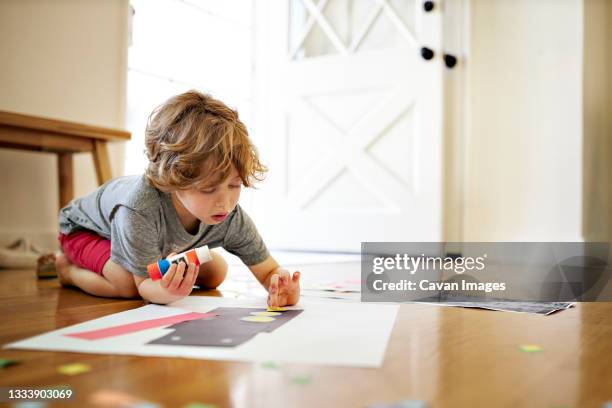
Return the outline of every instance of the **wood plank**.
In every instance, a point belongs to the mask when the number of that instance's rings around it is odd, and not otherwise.
[[[29,151],[40,152],[43,150],[38,146],[26,145],[14,143],[4,142],[0,140],[0,148],[3,148],[16,150]]]
[[[61,209],[70,202],[74,196],[73,183],[73,162],[72,153],[60,153],[58,156],[58,168],[59,190],[59,208]]]
[[[99,186],[113,178],[112,175],[106,142],[99,140],[94,140],[93,144],[94,146],[93,155],[96,172],[97,179]]]
[[[93,150],[93,145],[91,139],[67,135],[63,135],[36,130],[27,129],[9,126],[0,126],[0,143],[6,144],[16,148],[22,146],[26,149],[53,152],[84,152]]]
[[[96,126],[75,122],[49,118],[5,111],[0,111],[0,127],[12,127],[26,129],[33,129],[50,133],[105,140],[129,140],[132,135],[128,132],[123,130],[107,127]]]

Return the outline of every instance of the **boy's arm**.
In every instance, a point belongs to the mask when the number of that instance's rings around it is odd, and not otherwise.
[[[176,301],[190,294],[197,277],[197,267],[192,263],[186,268],[184,263],[180,262],[179,265],[173,264],[161,280],[154,281],[151,279],[134,275],[134,279],[139,293],[142,298],[153,303],[166,304]]]
[[[297,271],[292,274],[287,270],[281,267],[272,256],[269,256],[262,262],[248,267],[254,275],[269,293],[268,300],[268,305],[273,307],[278,306],[293,305],[298,302],[300,293],[300,286],[299,284],[300,272]]]

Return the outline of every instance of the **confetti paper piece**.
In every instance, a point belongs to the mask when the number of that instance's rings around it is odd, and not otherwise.
[[[272,317],[262,316],[247,316],[240,319],[243,321],[261,323],[268,323],[273,321],[277,319]]]
[[[281,312],[285,311],[285,309],[281,307],[268,307],[267,310],[269,312]]]
[[[256,316],[264,316],[271,317],[278,316],[282,315],[282,313],[276,312],[260,311],[262,312],[252,312],[249,314]]]
[[[308,375],[298,375],[300,376],[295,376],[290,379],[291,381],[291,383],[299,385],[306,385],[311,383],[312,382],[312,378]]]
[[[32,402],[20,402],[14,405],[15,408],[43,408],[49,406],[46,404],[48,403],[31,401]]]
[[[279,365],[273,362],[269,361],[267,362],[262,363],[262,367],[264,368],[271,369],[278,369],[279,367]]]
[[[150,402],[144,401],[140,401],[125,408],[160,408],[162,407],[158,404],[157,404]]]
[[[81,363],[72,363],[74,364],[70,364],[59,366],[57,370],[59,373],[67,375],[76,375],[84,373],[91,371],[91,367],[89,365]]]
[[[139,402],[136,398],[128,394],[120,392],[109,390],[101,390],[94,393],[90,396],[89,401],[93,404],[103,406],[127,406]]]
[[[14,365],[19,364],[19,361],[15,360],[9,359],[0,358],[0,368],[2,368]]]
[[[200,403],[196,402],[192,402],[184,406],[183,408],[218,408],[218,406],[214,404]]]
[[[417,400],[405,400],[392,403],[384,403],[373,405],[368,406],[368,408],[427,408],[427,404],[423,401]]]
[[[113,390],[100,390],[90,395],[89,402],[97,406],[104,407],[142,408],[159,408],[160,405],[145,401],[127,393]]]
[[[541,346],[532,344],[528,344],[526,345],[522,345],[520,346],[520,350],[527,353],[535,353],[542,352],[543,350],[543,348]]]

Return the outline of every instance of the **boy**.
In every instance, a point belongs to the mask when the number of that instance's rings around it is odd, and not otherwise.
[[[237,203],[243,186],[250,187],[256,181],[261,181],[266,169],[260,162],[255,148],[250,142],[246,128],[236,113],[220,101],[196,91],[190,91],[171,98],[155,110],[150,116],[145,135],[146,152],[149,162],[144,175],[115,178],[87,196],[73,201],[60,211],[60,243],[64,253],[56,257],[55,264],[61,284],[75,286],[90,294],[106,297],[141,297],[154,303],[167,304],[190,294],[194,283],[205,289],[215,289],[226,277],[227,264],[220,255],[211,250],[213,260],[197,267],[193,264],[172,265],[161,280],[154,281],[147,277],[146,266],[158,259],[199,246],[222,247],[241,258],[261,284],[268,290],[268,305],[273,306],[294,305],[299,299],[299,272],[291,273],[280,267],[271,256],[251,219]]]

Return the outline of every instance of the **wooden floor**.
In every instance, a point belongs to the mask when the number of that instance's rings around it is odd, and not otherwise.
[[[612,303],[586,303],[550,316],[543,316],[410,304],[401,307],[387,350],[384,365],[378,369],[363,369],[285,364],[271,369],[257,364],[166,358],[155,358],[51,352],[0,350],[0,358],[20,360],[21,364],[0,369],[0,386],[30,387],[68,384],[76,392],[76,403],[64,404],[73,407],[89,406],[88,397],[100,388],[123,391],[166,407],[180,407],[193,401],[221,406],[276,407],[360,407],[409,399],[425,401],[431,407],[602,407],[605,401],[612,401]],[[60,288],[57,280],[37,281],[33,270],[12,271],[0,270],[0,343],[4,344],[48,331],[143,305],[143,301],[99,299],[74,290]],[[76,362],[87,363],[93,371],[75,376],[65,376],[56,371],[59,365]],[[523,353],[518,347],[524,344],[538,344],[545,349],[540,353]],[[289,380],[297,375],[311,380],[306,384],[297,384]],[[195,295],[223,295],[199,292]]]

